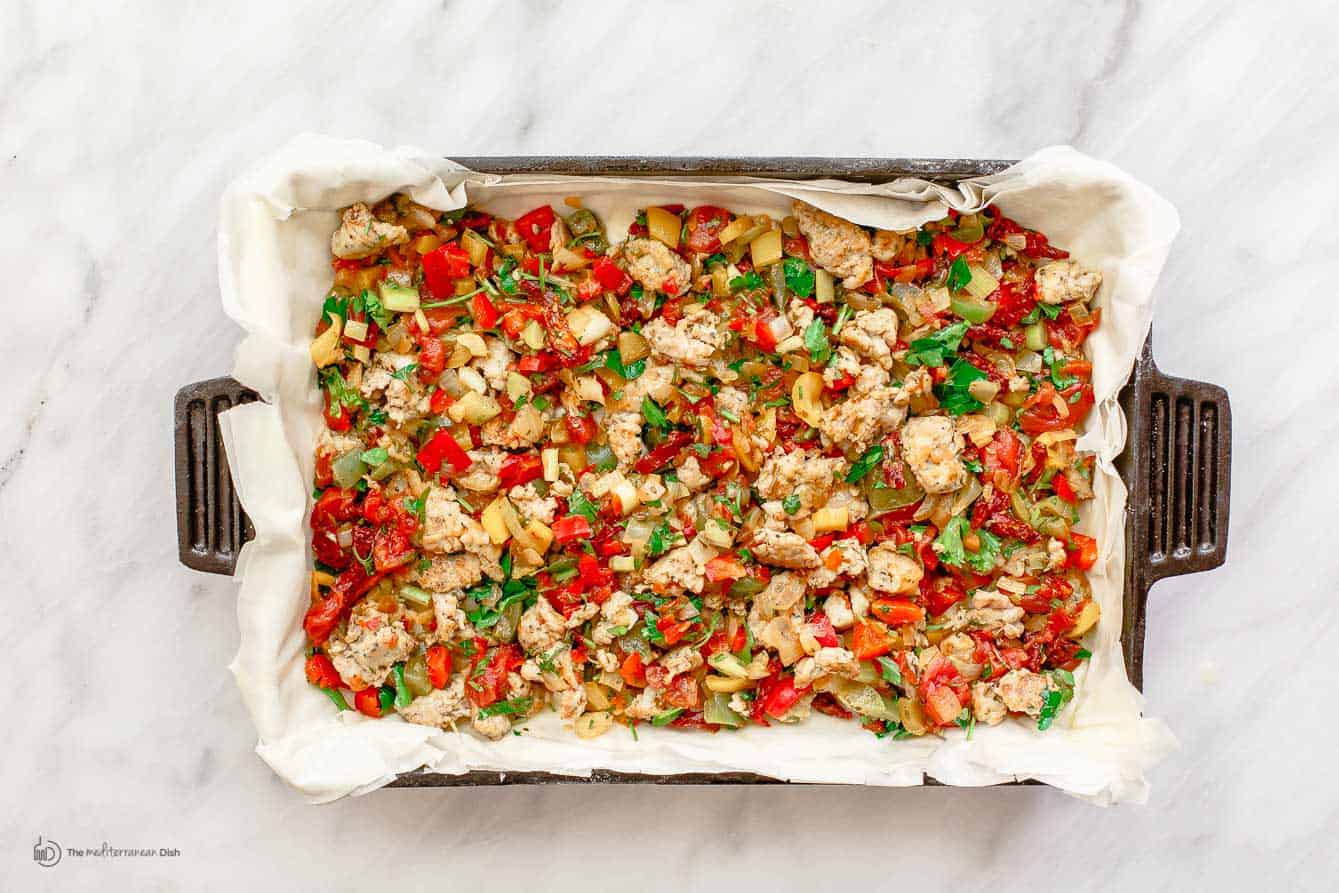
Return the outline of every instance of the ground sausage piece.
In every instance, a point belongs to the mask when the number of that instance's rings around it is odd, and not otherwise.
[[[329,646],[330,659],[343,680],[352,688],[359,689],[382,684],[390,674],[392,665],[408,657],[416,647],[416,641],[393,617],[380,612],[366,599],[353,608],[343,639],[331,639]]]
[[[517,639],[527,653],[537,653],[546,651],[563,639],[566,627],[563,615],[552,607],[547,598],[541,595],[531,607],[525,611],[520,620],[517,630]]]
[[[623,248],[623,254],[628,263],[628,274],[647,290],[664,292],[668,294],[681,294],[688,288],[691,278],[691,268],[689,264],[660,241],[649,238],[630,239]]]
[[[670,551],[646,569],[646,582],[659,591],[676,591],[685,589],[694,593],[700,593],[705,585],[704,564],[700,564],[694,559],[692,551],[686,545]]]
[[[700,305],[694,304],[672,328],[663,318],[656,318],[644,327],[641,334],[647,339],[654,355],[682,364],[693,366],[708,366],[713,356],[724,344],[724,338],[717,329],[713,315]]]
[[[416,579],[423,588],[433,592],[444,592],[471,587],[482,579],[483,569],[479,557],[472,554],[454,554],[454,555],[434,557],[430,561],[428,567],[416,570]]]
[[[817,552],[805,539],[797,534],[785,531],[778,531],[763,528],[756,532],[751,550],[756,558],[761,562],[790,569],[800,569],[815,568],[819,566],[820,560]]]
[[[871,252],[874,258],[885,263],[892,263],[896,261],[903,248],[912,234],[899,233],[885,230],[876,230],[871,247]]]
[[[348,259],[363,258],[377,253],[393,244],[400,244],[409,240],[408,232],[404,227],[375,220],[367,204],[359,202],[354,204],[343,212],[341,226],[331,237],[331,251],[337,258]]]
[[[898,340],[898,319],[893,310],[885,306],[874,310],[857,311],[839,333],[839,341],[885,369],[892,368],[892,351]]]
[[[769,455],[759,471],[754,487],[764,500],[782,500],[793,495],[799,498],[800,505],[795,514],[800,516],[826,503],[833,489],[836,475],[845,465],[841,457],[823,457],[816,451],[786,451],[779,449]]]
[[[1011,712],[1024,713],[1034,717],[1039,715],[1044,704],[1049,685],[1045,676],[1026,670],[1011,670],[1002,677],[997,684],[997,692],[1004,704]]]
[[[1001,700],[997,697],[994,686],[987,682],[976,682],[972,687],[972,696],[973,708],[977,722],[984,723],[988,725],[996,725],[1003,721],[1007,714],[1007,709]]]
[[[943,415],[911,418],[902,429],[901,437],[903,456],[911,467],[919,484],[928,493],[945,493],[954,491],[966,484],[968,475],[959,457],[963,444],[961,435],[957,433],[954,421]]]
[[[641,456],[643,444],[641,439],[643,418],[640,412],[617,412],[606,417],[606,432],[608,443],[621,467],[626,469],[632,466]]]
[[[870,237],[863,228],[796,200],[792,207],[800,230],[807,239],[811,257],[821,267],[842,280],[846,288],[856,288],[869,280],[873,274]]]
[[[398,710],[400,716],[409,722],[442,728],[454,727],[455,722],[470,715],[470,706],[465,696],[465,675],[458,675],[447,687],[416,698],[406,707]]]
[[[916,560],[897,551],[897,547],[889,543],[881,543],[871,548],[868,553],[868,580],[870,587],[881,592],[896,594],[911,594],[916,592],[923,573],[921,566]]]
[[[1087,301],[1093,298],[1102,282],[1102,276],[1100,272],[1086,268],[1072,260],[1058,260],[1041,266],[1036,270],[1035,277],[1038,299],[1044,303],[1052,305],[1075,301]]]

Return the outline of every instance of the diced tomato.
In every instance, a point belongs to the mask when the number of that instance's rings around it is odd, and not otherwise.
[[[1002,490],[1012,490],[1021,466],[1022,452],[1022,441],[1010,428],[999,428],[991,442],[981,449],[980,458],[984,469],[989,476],[989,480]]]
[[[686,217],[685,226],[687,233],[686,247],[691,251],[706,254],[717,251],[722,246],[717,234],[732,220],[732,213],[716,206],[704,205],[693,208]]]
[[[925,609],[911,601],[907,599],[895,598],[883,598],[872,601],[870,609],[875,617],[891,626],[899,626],[910,623],[916,623],[924,619],[926,615]]]
[[[421,447],[416,457],[420,465],[430,474],[438,473],[444,461],[450,465],[453,471],[459,473],[468,469],[473,461],[447,429],[439,429],[428,442]]]
[[[784,253],[788,256],[798,257],[808,261],[810,260],[809,246],[807,240],[804,236],[796,236],[785,239],[783,246]]]
[[[314,482],[317,487],[329,487],[333,482],[333,454],[327,451],[323,451],[317,455],[315,465]]]
[[[591,523],[584,517],[580,515],[568,515],[558,519],[551,525],[554,541],[560,545],[564,545],[575,540],[588,540],[592,535]]]
[[[450,242],[442,245],[422,257],[424,281],[432,297],[442,300],[451,297],[455,294],[455,280],[469,278],[471,271],[468,252],[457,242]]]
[[[587,554],[582,554],[578,560],[578,580],[585,589],[612,584],[614,579],[612,571],[602,564],[594,556]]]
[[[520,338],[527,324],[532,320],[542,322],[545,316],[544,308],[536,304],[523,304],[519,305],[508,305],[509,309],[501,318],[499,326],[503,333],[513,340]],[[556,357],[554,365],[546,368],[556,368]]]
[[[357,490],[333,487],[322,492],[313,507],[310,519],[312,529],[329,529],[341,522],[352,520],[360,515]]]
[[[564,417],[565,427],[571,439],[580,444],[587,444],[593,439],[598,430],[597,422],[590,416],[574,416],[569,414]]]
[[[1066,566],[1083,571],[1089,570],[1095,563],[1098,556],[1097,544],[1096,539],[1076,532],[1071,532],[1070,536],[1071,540]]]
[[[795,687],[793,678],[776,676],[768,679],[761,683],[758,690],[757,703],[761,705],[761,713],[774,718],[781,718],[800,700],[808,689]]]
[[[420,350],[417,360],[418,364],[417,373],[421,381],[426,383],[431,382],[439,376],[445,368],[447,357],[445,346],[438,338],[429,336],[423,338],[420,342]]]
[[[540,456],[532,454],[522,455],[508,455],[501,465],[498,472],[501,487],[508,490],[514,487],[526,484],[541,477],[543,472],[542,460]]]
[[[430,334],[438,336],[454,327],[457,322],[465,315],[466,311],[460,304],[446,307],[438,307],[423,309],[422,312],[427,320]]]
[[[706,458],[698,460],[703,474],[710,478],[715,479],[723,478],[733,473],[738,464],[738,458],[732,451],[717,449],[708,454]]]
[[[326,426],[333,432],[344,432],[350,430],[352,423],[352,415],[348,408],[332,402],[331,395],[327,389],[324,394],[324,405],[323,414]]]
[[[1015,326],[1036,307],[1035,282],[1029,278],[1022,282],[1002,281],[996,294],[997,310],[990,320],[993,324],[1004,329],[1009,329]]]
[[[377,532],[373,548],[373,559],[377,571],[384,573],[409,563],[415,557],[415,550],[407,535],[399,529],[382,529]]]
[[[817,552],[821,552],[828,548],[836,538],[836,533],[829,533],[820,535],[809,541],[810,546]]]
[[[515,220],[514,225],[517,231],[527,244],[531,251],[538,253],[547,252],[550,247],[552,227],[555,221],[555,214],[552,208],[546,204],[528,212]]]
[[[310,684],[323,688],[339,689],[343,684],[342,679],[328,656],[322,653],[313,653],[307,660],[305,664],[306,678]]]
[[[906,265],[895,266],[876,261],[874,265],[875,276],[872,282],[878,290],[883,291],[883,281],[888,280],[905,284],[911,283],[929,277],[934,272],[934,261],[930,258],[925,258]]]
[[[501,314],[485,293],[481,293],[473,296],[471,300],[472,314],[476,328],[484,330],[494,328],[497,324]]]
[[[955,689],[960,689],[966,694],[966,686],[952,661],[941,656],[933,659],[918,682],[918,690],[924,705],[924,711],[927,718],[937,726],[949,725],[955,721],[960,714],[963,706],[961,697]]]
[[[430,411],[433,415],[442,415],[446,414],[449,408],[455,401],[449,392],[439,389],[432,392],[429,405]]]
[[[529,374],[549,371],[557,367],[556,358],[550,353],[545,352],[537,354],[522,356],[518,362],[518,369],[521,373]]]
[[[449,649],[443,644],[437,643],[428,647],[425,652],[425,658],[430,684],[436,689],[441,689],[445,687],[449,679],[452,665]]]
[[[1026,433],[1033,436],[1050,431],[1076,427],[1082,423],[1092,408],[1094,400],[1092,384],[1085,382],[1077,383],[1057,393],[1052,383],[1047,382],[1025,402],[1018,419],[1020,428]],[[1064,412],[1057,405],[1057,401],[1065,407]]]
[[[858,659],[870,659],[886,654],[891,651],[894,643],[893,637],[885,625],[877,621],[857,621],[853,631],[852,644],[852,651]]]
[[[633,652],[627,656],[621,665],[619,672],[626,684],[635,687],[644,688],[647,683],[644,663],[639,653]]]
[[[499,645],[485,654],[477,656],[465,685],[467,699],[477,707],[486,707],[500,700],[509,687],[508,675],[513,671],[519,669],[524,660],[519,647],[515,644]]]
[[[831,620],[824,612],[814,612],[805,620],[808,630],[822,647],[838,647],[840,642]]]
[[[700,689],[698,683],[691,675],[683,674],[678,676],[670,683],[663,696],[664,703],[670,707],[688,710],[692,710],[698,707],[700,703]]]
[[[1073,315],[1072,307],[1066,307],[1055,320],[1045,320],[1048,341],[1054,348],[1068,352],[1075,351],[1084,343],[1091,332],[1096,329],[1100,321],[1101,309],[1092,310],[1088,319],[1083,322],[1078,322]]]
[[[384,575],[378,574],[368,575],[361,563],[354,563],[338,576],[327,597],[319,603],[311,606],[304,618],[304,628],[312,642],[319,644],[323,643],[344,613]]]
[[[379,687],[368,687],[355,692],[355,706],[358,711],[372,718],[380,718],[382,715],[380,691]]]

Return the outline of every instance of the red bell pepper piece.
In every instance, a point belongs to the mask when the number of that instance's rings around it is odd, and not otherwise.
[[[681,641],[693,624],[692,620],[684,620],[680,621],[671,616],[667,616],[657,619],[656,627],[663,637],[666,645],[672,647]]]
[[[876,621],[857,621],[853,631],[852,650],[856,657],[860,659],[870,659],[886,654],[891,651],[894,643],[891,633],[883,624]]]
[[[838,647],[840,642],[830,618],[824,613],[816,612],[807,617],[806,624],[810,632],[821,647]]]
[[[442,245],[422,257],[424,281],[433,297],[443,299],[451,297],[455,292],[455,280],[466,278],[471,275],[471,271],[468,252],[456,242],[450,242]]]
[[[621,296],[627,293],[631,288],[632,280],[628,273],[622,269],[609,257],[602,257],[593,264],[592,273],[596,281],[604,290],[612,291]]]
[[[518,370],[524,374],[529,374],[550,371],[558,366],[556,357],[550,353],[544,352],[538,354],[522,356],[518,362]]]
[[[472,314],[476,327],[480,329],[490,329],[496,326],[501,315],[495,305],[491,302],[486,294],[481,293],[473,296],[471,304],[472,308]]]
[[[587,540],[591,538],[593,532],[590,523],[585,517],[578,515],[568,515],[558,519],[551,525],[554,541],[560,545],[564,545],[575,540]]]
[[[620,667],[620,674],[627,685],[635,687],[644,688],[647,683],[644,663],[639,653],[633,652],[626,657]]]
[[[437,643],[428,647],[425,652],[425,659],[427,667],[429,682],[436,689],[441,689],[445,687],[449,679],[452,664],[449,650],[445,645]]]
[[[509,686],[508,674],[519,668],[524,661],[519,647],[515,644],[499,645],[486,653],[477,654],[465,686],[466,698],[477,707],[486,707],[502,699]]]
[[[516,229],[531,250],[536,253],[549,251],[552,227],[555,221],[555,213],[551,207],[546,204],[530,211],[515,220]]]
[[[351,412],[341,405],[332,403],[330,391],[326,391],[324,395],[324,405],[323,414],[326,426],[334,432],[346,432],[351,428],[352,422]]]
[[[1071,531],[1071,539],[1066,566],[1083,571],[1089,570],[1095,563],[1098,557],[1097,542],[1095,538]]]
[[[685,223],[687,233],[686,246],[690,251],[706,254],[716,252],[722,246],[718,234],[731,220],[732,215],[729,211],[715,206],[705,205],[693,208],[688,214]]]
[[[1051,481],[1053,490],[1058,497],[1068,503],[1073,504],[1077,501],[1077,494],[1063,472],[1056,473]]]
[[[747,570],[737,556],[729,554],[714,557],[705,564],[705,576],[708,581],[714,583],[725,581],[732,581],[747,576]]]
[[[462,472],[468,469],[473,461],[447,429],[439,429],[428,442],[421,447],[417,455],[417,460],[429,474],[437,473],[444,462],[448,463],[455,472]]]
[[[343,682],[339,674],[328,656],[322,653],[313,653],[307,660],[305,664],[305,671],[308,682],[316,687],[337,689],[343,686]]]
[[[774,718],[780,718],[801,699],[807,689],[796,688],[792,677],[783,677],[777,676],[764,681],[759,688],[758,700],[761,705],[761,713]]]
[[[638,460],[634,467],[638,473],[650,474],[668,463],[677,455],[679,451],[693,442],[694,438],[692,432],[676,432],[668,437],[664,442],[652,450],[645,456]]]
[[[965,589],[955,580],[949,577],[936,577],[928,575],[921,580],[920,591],[922,596],[926,603],[926,607],[930,616],[938,616],[966,597]]]
[[[875,617],[891,626],[899,626],[910,623],[916,623],[924,619],[926,615],[925,609],[907,599],[893,598],[874,600],[869,608]]]
[[[520,486],[542,477],[542,458],[537,455],[509,455],[499,468],[499,478],[501,486],[506,490],[516,486]]]

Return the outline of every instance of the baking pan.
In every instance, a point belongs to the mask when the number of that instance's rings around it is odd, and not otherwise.
[[[1226,560],[1230,488],[1231,416],[1227,394],[1220,386],[1164,375],[1154,363],[1151,334],[1119,399],[1127,418],[1129,437],[1116,466],[1129,491],[1125,515],[1126,551],[1122,643],[1128,678],[1141,688],[1148,589],[1160,579],[1217,568]],[[189,384],[177,393],[175,403],[175,459],[179,558],[184,565],[203,572],[232,575],[241,546],[255,534],[232,486],[216,418],[221,411],[259,399],[256,393],[227,377]],[[721,158],[523,156],[455,158],[470,169],[490,173],[532,173],[670,177],[718,175],[803,179],[828,178],[875,182],[913,176],[949,183],[1002,170],[1013,162],[997,160],[769,157]],[[651,775],[596,770],[587,778],[539,772],[506,773],[475,771],[456,776],[420,771],[401,776],[391,787],[431,787],[547,783],[763,784],[785,782],[749,773],[734,772]]]

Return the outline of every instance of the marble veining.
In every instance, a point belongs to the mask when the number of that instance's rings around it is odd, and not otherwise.
[[[1329,665],[1339,646],[1332,500],[1339,489],[1331,440],[1339,431],[1333,286],[1339,82],[1333,75],[1333,4],[1047,2],[1009,5],[972,0],[917,9],[906,4],[449,2],[180,4],[146,0],[130,4],[0,3],[0,263],[7,273],[0,436],[0,557],[6,589],[0,636],[13,671],[0,692],[6,758],[0,761],[0,889],[367,888],[396,874],[409,883],[571,888],[884,886],[915,877],[942,889],[1104,889],[1331,888],[1339,823]],[[1146,706],[1179,734],[1183,748],[1153,771],[1150,804],[1102,811],[1043,789],[921,790],[578,787],[386,792],[317,809],[303,805],[253,754],[254,732],[226,667],[238,642],[231,583],[175,564],[170,403],[179,385],[227,372],[239,334],[218,307],[214,239],[220,190],[250,163],[302,129],[423,145],[450,154],[776,154],[1017,157],[1065,141],[1141,176],[1179,206],[1184,224],[1159,288],[1156,349],[1162,368],[1227,386],[1236,427],[1229,565],[1217,572],[1159,583],[1149,599]],[[180,856],[68,858],[49,869],[31,859],[38,836],[69,847],[178,848]]]

